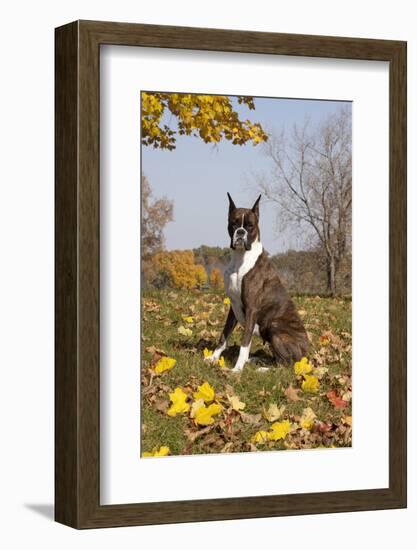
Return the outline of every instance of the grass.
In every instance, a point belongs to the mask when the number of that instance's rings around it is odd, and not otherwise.
[[[295,375],[294,368],[274,365],[267,345],[258,337],[254,338],[251,350],[252,362],[246,365],[241,375],[229,372],[237,358],[242,329],[236,329],[228,349],[224,354],[227,369],[203,361],[203,349],[213,350],[221,333],[228,309],[222,293],[211,291],[158,290],[145,292],[142,297],[142,339],[141,404],[142,418],[141,451],[149,451],[162,445],[168,446],[172,455],[187,454],[252,451],[268,449],[298,449],[303,448],[351,446],[351,298],[334,298],[315,296],[301,296],[293,298],[307,329],[311,343],[308,358],[313,368],[312,374],[320,379],[320,390],[313,395],[299,390],[304,377]],[[216,390],[216,399],[223,405],[223,411],[211,426],[197,426],[188,413],[171,417],[166,414],[170,404],[169,393],[179,386],[188,394],[190,404],[193,400],[192,394],[200,384],[206,381]],[[271,421],[266,418],[264,412],[272,403],[283,409],[279,421],[289,420],[291,432],[281,440],[255,445],[252,438],[257,431],[270,429]],[[158,376],[153,375],[153,368],[163,353],[177,361],[174,367]],[[300,421],[306,408],[310,408],[316,416],[310,429],[301,428]],[[236,395],[246,405],[241,414],[231,408],[227,395]],[[187,337],[178,333],[178,327],[189,328],[193,333]],[[286,391],[290,385],[298,391],[293,401]],[[271,367],[265,372],[258,372],[259,365]],[[332,391],[339,401],[332,401],[328,395]],[[186,322],[183,317],[192,317],[192,322]]]

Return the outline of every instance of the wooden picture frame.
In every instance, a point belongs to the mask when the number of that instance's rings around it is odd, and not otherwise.
[[[308,514],[401,508],[406,507],[406,42],[333,37],[85,21],[77,21],[56,29],[56,165],[56,261],[55,474],[55,520],[75,528],[91,528]],[[99,268],[99,64],[100,46],[105,44],[330,58],[384,61],[389,62],[389,205],[389,488],[379,489],[237,498],[115,505],[100,505],[99,490],[100,485],[99,450],[100,441]]]

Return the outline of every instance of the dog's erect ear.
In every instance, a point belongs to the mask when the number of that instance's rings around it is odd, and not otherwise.
[[[233,210],[237,209],[236,208],[235,204],[232,198],[228,192],[227,191],[227,195],[229,200],[229,215]]]
[[[255,202],[252,208],[252,213],[253,211],[258,218],[259,216],[259,204],[261,197],[261,195],[259,195],[259,196]]]

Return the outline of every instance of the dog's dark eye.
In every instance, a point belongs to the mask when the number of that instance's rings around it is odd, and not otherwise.
[[[247,224],[247,228],[250,229],[252,229],[254,227],[253,224],[249,223],[251,224]]]

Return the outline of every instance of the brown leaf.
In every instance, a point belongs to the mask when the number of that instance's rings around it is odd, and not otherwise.
[[[194,442],[196,439],[209,432],[214,427],[211,425],[200,430],[196,431],[192,429],[188,428],[185,429],[184,432],[190,442]]]
[[[166,399],[157,399],[156,401],[155,399],[154,407],[159,411],[165,414],[167,411],[169,407],[169,401]]]
[[[260,424],[260,423],[262,419],[262,415],[261,413],[257,414],[252,414],[241,412],[241,418],[244,423],[254,425]]]
[[[294,388],[290,383],[290,385],[284,392],[284,393],[286,397],[289,401],[297,401],[301,399],[298,395],[298,394],[300,391],[300,389],[298,389]]]

